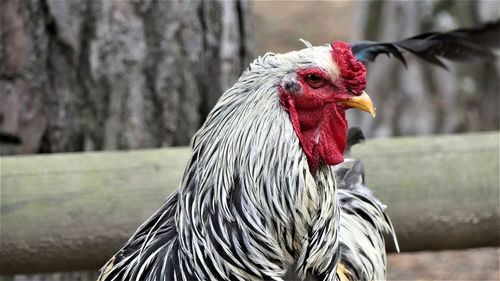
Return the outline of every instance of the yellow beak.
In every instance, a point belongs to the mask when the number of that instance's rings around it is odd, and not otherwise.
[[[375,109],[371,100],[369,96],[363,91],[361,95],[357,96],[354,96],[351,98],[342,102],[344,104],[350,107],[357,108],[364,111],[370,113],[374,118],[376,115]]]

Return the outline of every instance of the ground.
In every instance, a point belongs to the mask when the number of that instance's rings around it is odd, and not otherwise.
[[[440,251],[438,252],[424,252],[393,254],[388,256],[388,279],[391,280],[489,280],[500,280],[500,271],[499,267],[500,259],[500,248],[479,248],[477,249]]]

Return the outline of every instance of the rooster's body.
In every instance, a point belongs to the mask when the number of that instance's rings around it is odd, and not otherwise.
[[[103,268],[100,280],[381,280],[386,279],[386,267],[384,233],[393,233],[392,225],[384,212],[384,207],[364,185],[362,163],[335,168],[331,167],[344,162],[343,153],[346,146],[347,125],[345,110],[355,107],[374,114],[373,106],[364,91],[366,80],[365,68],[354,56],[349,45],[342,42],[336,42],[331,45],[309,48],[285,54],[268,54],[254,61],[232,88],[225,92],[192,141],[192,154],[179,187],[153,216],[141,226],[127,243]],[[367,55],[369,61],[379,53],[399,54],[383,48],[396,48],[367,43],[355,55]]]
[[[193,140],[193,152],[179,189],[171,195],[160,210],[142,225],[121,251],[117,253],[106,267],[102,280],[284,280],[301,280],[308,278],[315,280],[337,280],[337,267],[341,276],[354,274],[379,279],[385,277],[385,259],[382,232],[392,230],[380,207],[370,198],[353,190],[344,190],[339,194],[336,188],[334,171],[319,154],[329,149],[336,149],[336,142],[325,149],[311,149],[311,156],[305,155],[302,143],[307,142],[300,139],[290,117],[292,109],[284,110],[284,102],[278,91],[279,84],[283,86],[282,95],[291,95],[305,85],[297,81],[295,70],[322,69],[333,79],[341,79],[338,67],[334,64],[330,45],[282,55],[269,54],[255,61],[234,86],[223,95]],[[359,204],[372,206],[369,215],[377,216],[373,223],[363,222],[351,224],[350,220],[363,219],[364,215],[359,213]],[[378,236],[373,244],[362,240],[343,241],[336,237],[363,236],[366,229]],[[338,202],[344,202],[348,217],[344,220],[351,226],[341,231],[342,206]],[[357,269],[366,259],[376,255],[372,265],[364,269]],[[363,254],[357,254],[357,242],[361,248],[369,245],[378,251],[373,253],[366,247]],[[313,145],[318,145],[327,135],[313,135]],[[327,112],[338,115],[339,120],[343,119],[343,112]],[[336,124],[325,124],[327,133]],[[345,122],[341,122],[341,129],[346,130]]]

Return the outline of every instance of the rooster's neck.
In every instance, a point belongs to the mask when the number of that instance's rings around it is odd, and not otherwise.
[[[243,260],[264,269],[266,279],[279,279],[292,264],[301,276],[314,268],[326,268],[335,259],[337,250],[336,236],[338,223],[338,210],[333,172],[327,165],[320,165],[314,177],[310,172],[307,158],[295,133],[287,112],[282,109],[276,90],[268,80],[244,75],[236,85],[225,93],[193,140],[193,154],[181,184],[176,225],[182,241],[191,241],[183,246],[187,263],[197,263],[196,258],[209,255],[210,259],[223,266],[229,266],[228,260]],[[250,93],[240,90],[258,82],[270,84],[253,88],[257,92]],[[233,264],[226,272],[241,271],[242,276],[249,273],[245,267],[237,268]],[[251,249],[251,253],[241,252],[243,248]],[[255,99],[249,99],[247,95],[255,95]],[[239,243],[244,240],[250,247]],[[202,249],[195,245],[205,245]]]

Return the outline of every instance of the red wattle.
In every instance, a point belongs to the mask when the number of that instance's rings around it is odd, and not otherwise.
[[[310,172],[314,175],[317,170],[320,160],[329,165],[335,165],[344,162],[343,153],[346,147],[347,127],[347,122],[344,111],[342,110],[334,103],[315,105],[316,99],[312,99],[306,91],[299,96],[291,95],[281,88],[280,91],[280,98],[285,109],[289,113],[290,119],[304,151],[307,156]],[[330,91],[324,88],[324,93],[320,90],[312,94],[320,97]]]

